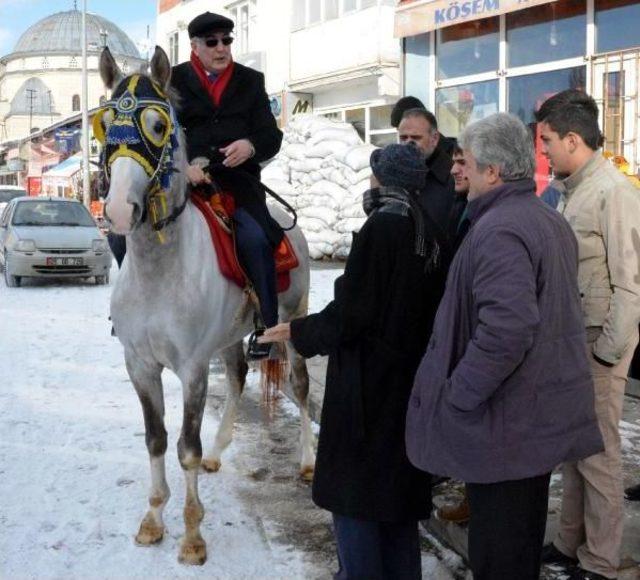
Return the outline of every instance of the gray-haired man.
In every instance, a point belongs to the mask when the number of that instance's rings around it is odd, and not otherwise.
[[[554,467],[568,458],[583,458],[602,450],[602,440],[596,424],[591,380],[577,282],[577,242],[565,220],[535,196],[533,143],[527,128],[518,118],[504,113],[491,116],[468,127],[461,137],[469,186],[468,218],[472,224],[452,263],[445,292],[437,313],[432,337],[417,374],[408,411],[406,433],[407,451],[411,463],[425,471],[451,476],[466,482],[470,508],[469,557],[475,580],[538,580],[546,521],[549,477]]]

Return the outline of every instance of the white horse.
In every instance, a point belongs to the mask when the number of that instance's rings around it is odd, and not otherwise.
[[[107,103],[94,127],[106,142],[106,169],[111,178],[105,208],[113,232],[127,235],[127,254],[111,298],[111,316],[116,333],[124,348],[126,368],[142,405],[151,470],[149,509],[142,521],[135,541],[142,545],[151,545],[163,539],[163,510],[171,494],[166,481],[164,456],[167,446],[161,373],[164,368],[172,369],[183,384],[184,412],[177,453],[186,478],[185,531],[178,560],[191,564],[202,564],[206,559],[206,546],[199,530],[204,511],[198,495],[198,474],[202,465],[207,471],[218,471],[222,451],[231,443],[233,426],[247,371],[241,339],[252,330],[252,308],[248,308],[244,291],[221,275],[207,224],[199,210],[187,199],[185,146],[177,128],[167,95],[171,69],[165,52],[157,47],[151,63],[151,76],[133,75],[125,79],[107,48],[100,57],[100,72],[105,85],[114,91],[113,100]],[[210,358],[219,352],[226,365],[228,392],[221,422],[210,452],[203,458],[200,433],[205,405]],[[308,248],[301,232],[297,227],[288,233],[301,265],[291,272],[291,287],[280,296],[280,316],[283,321],[307,314],[309,278]],[[301,415],[301,476],[311,478],[315,461],[307,403],[308,377],[305,361],[287,344],[293,389]],[[120,141],[109,138],[115,126],[144,133],[138,136],[149,152],[160,151],[159,156],[137,154],[128,144],[136,142],[131,135]],[[169,180],[169,187],[160,193],[166,203],[161,211],[151,197],[158,201],[159,177]],[[283,224],[290,220],[283,211],[272,209],[273,217]],[[154,90],[152,97],[135,94],[143,85]],[[176,170],[163,176],[167,161]]]

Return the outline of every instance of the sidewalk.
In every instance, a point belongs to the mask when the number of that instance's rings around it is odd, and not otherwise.
[[[640,400],[627,396],[625,401],[624,416],[621,426],[621,433],[623,440],[623,454],[625,481],[625,487],[640,482]],[[625,502],[625,526],[622,551],[622,562],[618,580],[640,580],[640,502]],[[428,530],[446,545],[467,559],[467,528],[456,524],[440,522],[433,517],[424,524]],[[314,357],[308,361],[310,380],[310,391],[309,404],[311,417],[319,424],[326,369],[326,357]],[[554,472],[551,483],[548,522],[545,542],[552,540],[556,532],[560,511],[562,480],[560,472]],[[456,483],[446,483],[434,488],[434,505],[439,506],[450,501],[456,501],[460,496],[463,485]],[[541,577],[547,580],[561,580],[564,576],[559,569],[546,568]]]

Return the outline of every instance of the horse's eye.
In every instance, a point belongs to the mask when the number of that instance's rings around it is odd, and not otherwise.
[[[163,121],[157,120],[153,127],[154,132],[161,134],[163,133],[166,127],[166,125]]]

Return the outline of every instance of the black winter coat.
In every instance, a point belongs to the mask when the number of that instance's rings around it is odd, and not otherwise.
[[[335,298],[324,310],[291,323],[292,341],[296,350],[307,358],[321,353],[329,356],[313,492],[314,503],[327,510],[353,518],[389,522],[411,521],[428,517],[431,508],[430,477],[411,466],[406,456],[404,437],[405,416],[414,375],[429,338],[435,313],[443,290],[443,273],[424,274],[424,260],[414,254],[414,231],[412,219],[403,215],[378,211],[369,218],[355,238],[343,275],[335,282]]]
[[[219,149],[239,139],[250,139],[257,154],[235,169],[214,168],[212,176],[222,189],[233,193],[237,205],[243,207],[260,223],[272,244],[277,245],[282,237],[282,231],[276,222],[268,214],[264,189],[255,182],[260,178],[260,163],[274,157],[280,149],[282,135],[271,112],[268,97],[265,90],[264,74],[234,62],[234,70],[218,107],[214,105],[189,61],[173,67],[171,83],[179,95],[177,116],[186,136],[188,158],[191,162],[196,156],[222,161]]]
[[[429,170],[426,176],[426,184],[419,192],[418,200],[425,213],[437,226],[441,236],[445,237],[448,230],[451,211],[455,197],[454,179],[450,172],[453,164],[452,160],[439,145],[426,163]]]

